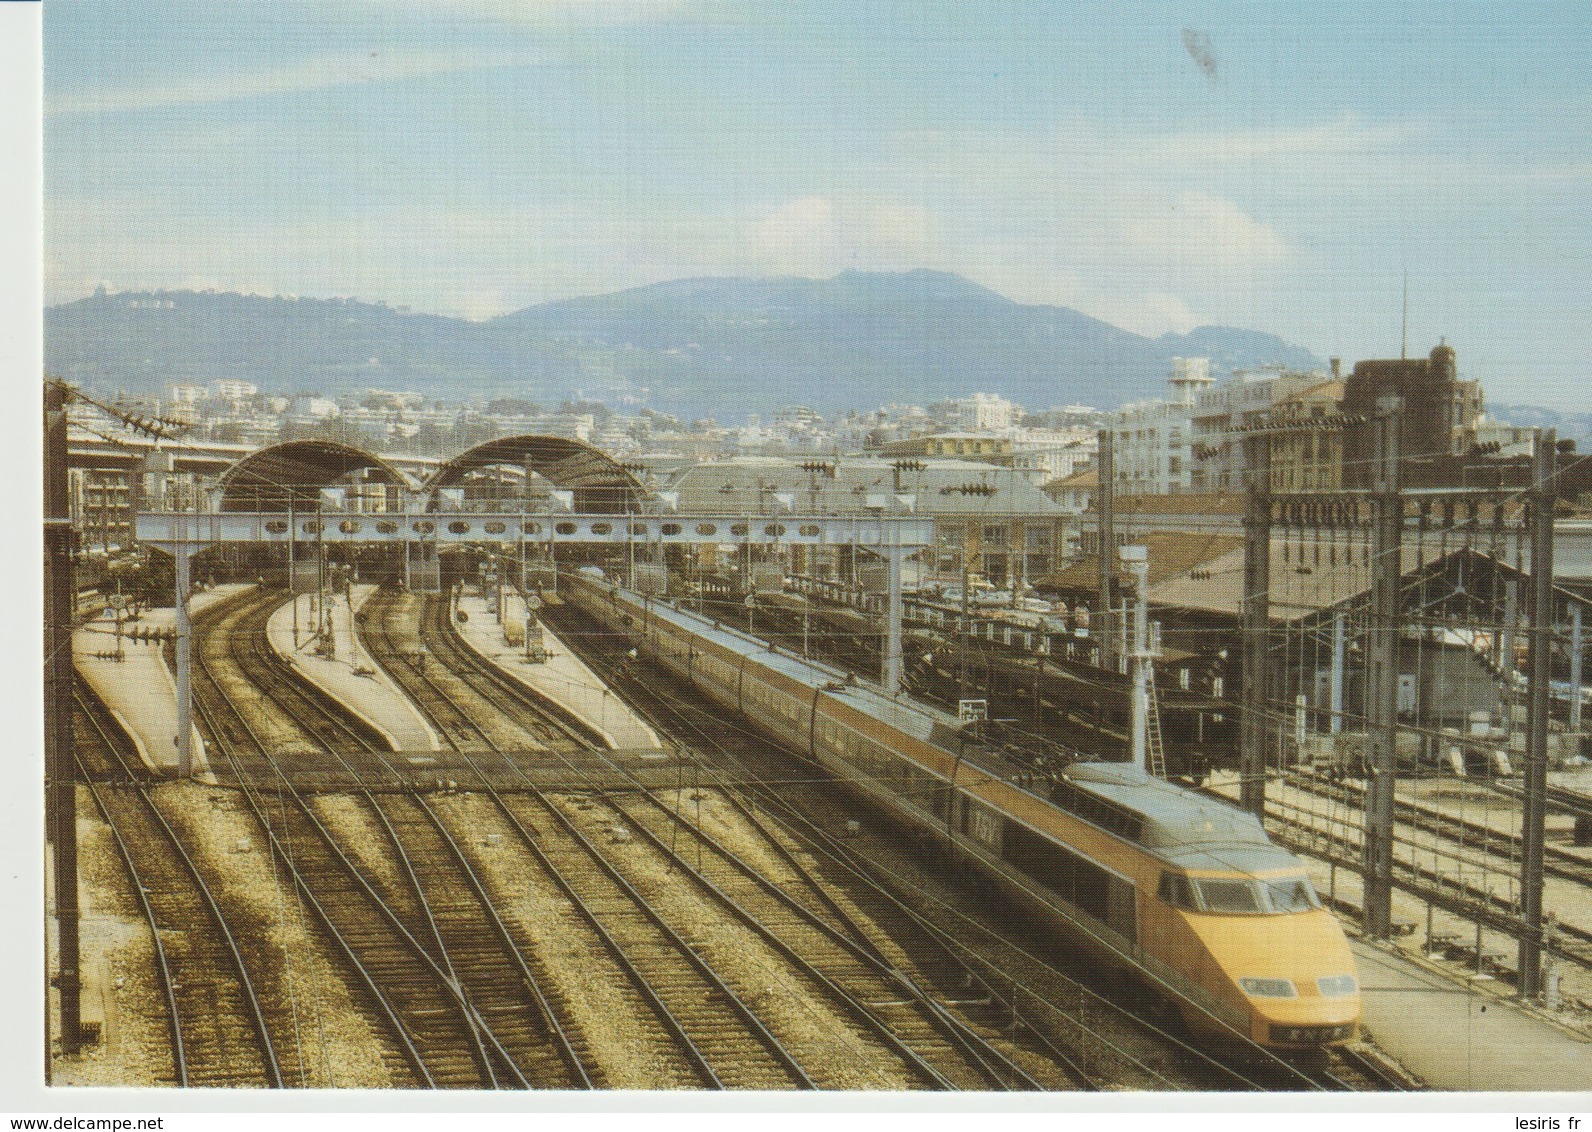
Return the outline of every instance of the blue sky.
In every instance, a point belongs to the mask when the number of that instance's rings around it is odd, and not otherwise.
[[[1144,334],[1218,323],[1274,331],[1327,357],[1397,356],[1402,276],[1409,272],[1411,352],[1424,353],[1444,335],[1493,400],[1592,408],[1592,5],[960,2],[657,0],[320,0],[316,3],[48,0],[45,9],[46,301],[68,301],[95,288],[208,287],[273,294],[348,295],[470,317],[693,274],[828,275],[846,268],[952,270],[1020,301],[1070,306]]]

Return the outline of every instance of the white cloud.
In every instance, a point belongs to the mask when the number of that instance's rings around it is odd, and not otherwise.
[[[736,259],[749,269],[781,273],[828,275],[847,268],[869,269],[920,266],[933,252],[935,224],[931,213],[925,207],[904,201],[844,194],[835,196],[813,195],[788,200],[749,223],[744,247]]]
[[[1136,198],[1120,201],[1115,223],[1128,250],[1170,261],[1191,261],[1217,269],[1277,263],[1289,254],[1288,244],[1273,228],[1254,219],[1230,200],[1196,192],[1185,192],[1170,196],[1140,194]]]
[[[389,11],[395,6],[420,14],[428,20],[446,20],[463,17],[533,25],[554,25],[564,23],[611,24],[652,21],[671,17],[685,6],[684,0],[401,0],[395,5],[394,0],[366,0],[367,5]]]
[[[1094,315],[1123,329],[1151,337],[1170,332],[1186,333],[1207,321],[1197,316],[1184,297],[1162,292],[1149,291],[1125,296],[1098,296],[1088,301]]]
[[[46,100],[45,113],[55,115],[123,112],[172,106],[223,102],[366,83],[388,82],[448,73],[513,65],[524,62],[523,57],[501,54],[370,51],[321,56],[284,67],[232,74],[209,75],[161,85],[64,93]]]
[[[784,203],[757,223],[751,234],[751,249],[756,256],[766,259],[782,271],[796,271],[811,263],[832,258],[838,240],[833,203],[824,196],[808,196]]]
[[[1179,132],[1134,139],[1128,155],[1144,163],[1247,163],[1269,159],[1302,157],[1314,160],[1349,156],[1392,152],[1407,146],[1424,132],[1422,124],[1406,120],[1366,123],[1349,114],[1329,121],[1303,126]]]

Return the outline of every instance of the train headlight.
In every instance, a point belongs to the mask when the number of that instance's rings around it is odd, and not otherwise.
[[[1286,979],[1245,977],[1239,979],[1239,984],[1246,994],[1255,997],[1278,998],[1290,998],[1297,997],[1297,989],[1291,981]]]
[[[1318,978],[1316,982],[1320,994],[1325,997],[1342,997],[1354,994],[1359,989],[1356,977],[1348,974]]]

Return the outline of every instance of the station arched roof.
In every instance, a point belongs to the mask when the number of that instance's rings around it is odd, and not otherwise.
[[[368,481],[402,487],[413,487],[407,476],[379,456],[342,442],[326,440],[295,440],[272,445],[247,455],[227,469],[221,477],[222,511],[286,511],[289,502],[313,506],[320,489],[340,482],[356,471],[369,470]]]
[[[624,512],[643,494],[643,488],[630,472],[603,452],[581,441],[551,436],[523,435],[495,439],[468,449],[442,464],[423,487],[426,491],[458,485],[474,472],[499,465],[522,465],[546,479],[557,488],[575,492],[575,510],[590,512]]]

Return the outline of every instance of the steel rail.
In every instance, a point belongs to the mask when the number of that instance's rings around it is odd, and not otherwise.
[[[445,603],[428,601],[422,616],[436,622],[431,641],[445,645],[442,655],[451,658],[450,666],[456,672],[469,671],[490,685],[490,691],[472,682],[471,688],[508,717],[520,723],[524,717],[519,709],[530,712],[537,722],[554,731],[565,741],[581,749],[601,749],[607,746],[602,736],[553,699],[508,676],[468,646],[451,617],[447,616]]]
[[[567,1029],[559,1019],[537,976],[530,968],[523,953],[493,902],[479,874],[469,862],[457,840],[422,794],[412,793],[402,797],[415,804],[441,839],[464,876],[473,896],[482,909],[505,955],[510,959],[522,986],[530,991],[540,1018],[556,1038],[554,1054],[564,1063],[565,1070],[581,1088],[593,1090],[596,1086]],[[403,852],[386,814],[382,812],[382,820],[399,851]],[[447,948],[438,926],[438,947]],[[391,801],[383,801],[376,804],[384,809]]]
[[[434,1089],[439,1087],[406,1024],[354,946],[302,874],[294,854],[283,845],[267,815],[267,809],[242,766],[230,739],[226,739],[204,695],[195,694],[195,717],[209,731],[216,747],[231,764],[244,797],[265,835],[273,853],[286,869],[295,887],[365,987],[380,1016],[385,1019],[407,1062],[425,1087]],[[228,708],[245,737],[263,752],[265,747],[239,709],[210,672],[200,649],[195,648],[193,654],[196,693],[205,683],[211,687],[213,696]],[[290,783],[285,783],[288,790],[298,801]]]
[[[941,1070],[930,1063],[854,992],[841,985],[837,978],[819,969],[782,934],[744,904],[692,866],[682,854],[610,797],[604,799],[615,812],[627,817],[638,832],[733,915],[786,957],[792,965],[842,1003],[912,1068],[924,1076],[938,1088],[951,1090],[959,1087]],[[855,942],[782,893],[777,886],[745,864],[741,859],[705,837],[697,836],[697,843],[720,856],[802,923],[818,933],[843,952],[871,967],[871,957]],[[975,1060],[1000,1089],[1011,1089],[1011,1083],[988,1072],[988,1067]],[[1025,1084],[1039,1090],[1040,1085],[1025,1073],[1019,1074]],[[889,971],[884,972],[887,983],[891,981]]]
[[[268,1087],[285,1088],[284,1080],[264,1012],[231,926],[180,838],[155,803],[144,782],[95,709],[98,699],[86,694],[81,685],[74,689],[74,700],[106,750],[128,776],[143,813],[180,867],[177,871],[188,880],[217,933],[239,987]],[[190,1074],[176,987],[164,943],[160,921],[127,835],[94,781],[80,753],[75,757],[89,790],[114,839],[152,934],[158,977],[168,1009],[176,1073],[181,1087],[190,1085]],[[194,925],[183,923],[178,930],[191,931]]]
[[[824,987],[915,1070],[940,1088],[955,1088],[954,1084],[902,1039],[861,1000],[818,969],[777,932],[703,877],[696,879],[728,910],[788,959],[799,970]],[[854,942],[790,899],[733,854],[710,842],[710,847],[735,863],[736,867],[797,915],[799,919],[828,937],[831,943],[847,951],[864,964],[874,964],[874,958],[859,950]],[[460,654],[469,655],[469,666],[526,709],[542,715],[547,710],[539,696],[522,689],[468,650],[451,642]],[[997,1087],[1010,1088],[1010,1079],[995,1072],[980,1055],[967,1051],[967,1055]],[[671,847],[638,824],[640,830],[658,850],[690,872],[690,868]],[[1039,1084],[1013,1063],[1010,1074],[1028,1087],[1039,1088]],[[556,717],[549,721],[575,739],[577,730]],[[450,619],[445,619],[447,632],[458,634]],[[520,772],[509,760],[503,760],[513,771]],[[933,1007],[921,1000],[923,1006],[933,1014]],[[946,1038],[954,1047],[957,1038]],[[567,715],[556,703],[558,714]],[[883,973],[888,979],[891,974],[887,968]]]
[[[1336,1056],[1345,1062],[1356,1072],[1380,1084],[1387,1091],[1406,1092],[1413,1091],[1405,1080],[1381,1064],[1375,1059],[1351,1047],[1340,1047],[1334,1051]]]
[[[488,779],[462,749],[453,733],[444,736],[474,771],[497,810],[515,830],[523,846],[529,849],[623,970],[627,978],[657,1014],[666,1030],[685,1050],[688,1059],[711,1088],[725,1087],[703,1054],[636,965],[556,866]],[[429,702],[417,702],[423,712],[431,715],[431,704],[441,702],[479,736],[480,743],[489,749],[497,749],[486,730],[473,722],[469,714],[435,679],[433,673],[392,645],[393,637],[388,625],[389,605],[384,594],[377,597],[380,612],[373,631],[370,619],[361,622],[361,631],[367,635],[373,632],[384,642],[381,651],[372,653],[372,659],[402,686],[413,688],[417,679],[431,692]],[[410,674],[394,670],[395,661],[403,663]]]
[[[982,1068],[989,1077],[999,1083],[1003,1080],[999,1067],[989,1064],[990,1057],[998,1060],[1011,1075],[1033,1088],[1042,1088],[1041,1084],[922,988],[873,946],[866,932],[834,902],[828,893],[777,839],[769,836],[779,853],[842,923],[849,928],[848,941],[852,948],[860,949],[881,974],[897,982],[904,991],[953,1031],[947,1037]],[[1037,1040],[1048,1047],[1048,1052],[1077,1083],[1088,1090],[1098,1087],[1087,1072],[1036,1028],[1028,1027]],[[732,857],[739,868],[778,899],[791,902],[790,893],[763,878],[743,862]],[[715,748],[719,758],[729,757],[723,747],[683,712],[676,713],[682,725],[695,733],[699,739]],[[760,829],[764,828],[762,821],[736,797],[736,789],[720,779],[720,788],[731,803]],[[849,871],[868,887],[893,903],[900,904],[877,881],[848,866]],[[675,816],[649,790],[636,782],[636,791],[669,816]],[[783,812],[794,812],[775,795],[759,795]],[[930,936],[941,949],[950,954],[946,941],[937,934]],[[836,930],[817,921],[815,925],[828,934]],[[810,910],[798,909],[804,917],[812,917]],[[1014,1018],[1017,1013],[1013,1004],[1011,1010]]]
[[[396,855],[401,870],[419,907],[425,934],[429,934],[436,947],[433,958],[445,973],[448,984],[462,988],[462,983],[430,902],[425,895],[420,878],[402,841],[394,828],[384,805],[377,802],[369,792],[365,792],[365,797]],[[495,1089],[503,1088],[492,1056],[486,1045],[486,1038],[473,1007],[468,1015],[472,1039],[478,1050],[479,1062],[488,1079],[488,1086]],[[529,1087],[528,1081],[521,1076],[524,1087]]]
[[[1445,838],[1462,846],[1518,864],[1522,853],[1520,836],[1461,816],[1448,814],[1410,799],[1395,800],[1395,815],[1403,822],[1416,828]],[[1571,853],[1558,846],[1545,846],[1544,871],[1549,875],[1577,884],[1592,885],[1592,857]],[[1363,804],[1363,788],[1346,782],[1330,782],[1310,773],[1295,772],[1285,775],[1284,784],[1330,800],[1341,800],[1358,805]],[[1480,840],[1473,842],[1464,840],[1467,833]]]
[[[931,1029],[937,1030],[952,1048],[959,1049],[997,1088],[1010,1089],[1013,1077],[1023,1088],[1041,1090],[1042,1084],[975,1034],[880,953],[842,928],[836,928],[735,854],[701,834],[700,830],[679,821],[679,815],[657,799],[653,793],[635,782],[637,796],[644,798],[669,821],[680,824],[696,841],[732,865],[747,880],[889,984],[893,984],[926,1012]],[[662,838],[636,819],[635,814],[610,795],[606,801],[662,850]],[[860,929],[835,905],[832,913],[854,932]],[[795,872],[811,887],[817,887],[798,865]],[[673,847],[666,850],[684,866],[684,861]],[[992,1057],[1002,1063],[1005,1072],[991,1062]]]
[[[449,740],[479,778],[482,787],[502,815],[600,940],[671,1034],[687,1052],[687,1058],[713,1088],[724,1088],[722,1080],[655,988],[547,853],[481,768],[450,736]],[[397,648],[384,649],[387,659],[380,655],[372,656],[400,683],[413,687],[412,680],[420,680],[434,697],[443,701],[462,719],[469,715],[440,685],[431,674]],[[639,893],[628,890],[640,910],[693,966],[716,992],[735,1005],[741,1001]],[[606,866],[606,859],[584,838],[577,838],[600,868]],[[485,730],[474,726],[482,745],[496,753],[497,749]],[[629,884],[605,867],[605,874],[625,891]],[[377,630],[390,645],[391,635],[382,621]],[[392,667],[392,661],[401,661],[409,670],[408,676]],[[760,1021],[753,1020],[756,1028],[767,1034]],[[479,690],[467,682],[466,686],[479,694]],[[422,710],[430,709],[422,702]]]
[[[448,985],[460,1002],[482,1047],[482,1065],[492,1087],[501,1087],[493,1061],[499,1059],[518,1088],[536,1088],[464,990],[419,875],[410,864],[400,838],[385,814],[384,805],[365,784],[362,774],[329,742],[324,748],[350,774],[355,789],[378,816],[400,858],[414,894],[438,948],[430,960],[446,972]],[[594,1087],[584,1063],[543,990],[505,926],[480,881],[462,854],[453,854],[478,900],[479,909],[492,924],[533,998],[545,1032],[575,1086],[588,1089]],[[379,749],[371,745],[343,718],[341,706],[319,689],[303,686],[267,645],[262,634],[244,634],[251,647],[254,677],[265,677],[316,714],[335,731],[377,757],[389,771],[393,770]]]
[[[763,745],[767,741],[764,735],[695,704],[664,698],[655,687],[643,684],[625,665],[614,662],[608,652],[585,641],[590,633],[565,624],[560,630],[564,640],[582,654],[587,663],[603,674],[615,691],[634,709],[645,715],[651,714],[643,704],[680,720],[686,729],[695,731],[720,761],[740,779],[747,768],[741,760],[731,754],[687,713],[698,715],[720,728],[728,727]],[[759,796],[809,830],[806,839],[810,844],[822,845],[833,860],[868,885],[926,931],[939,938],[948,951],[972,954],[967,946],[909,906],[875,877],[872,863],[857,859],[857,855],[784,801],[768,784],[762,785]],[[1106,1010],[1151,1033],[1212,1068],[1250,1088],[1262,1088],[1232,1068],[1116,1004],[1061,974],[1056,973]],[[1079,1024],[1094,1039],[1110,1046],[1111,1040]],[[1132,1063],[1138,1061],[1131,1053],[1116,1051]],[[1040,1034],[1038,1027],[1030,1024],[1030,1031]],[[1255,1053],[1267,1053],[1256,1046]]]
[[[1441,875],[1402,861],[1394,860],[1393,886],[1456,915],[1518,939],[1522,928],[1513,904],[1471,885],[1444,880]],[[1267,828],[1275,840],[1292,851],[1356,872],[1360,869],[1359,843],[1290,817],[1268,804],[1267,821],[1278,823],[1284,830]],[[1592,946],[1585,950],[1567,945],[1566,936],[1584,944],[1592,944],[1592,933],[1575,925],[1559,924],[1555,926],[1554,939],[1544,944],[1544,950],[1585,967],[1592,968]],[[1291,835],[1285,830],[1294,829],[1298,835]]]
[[[457,1008],[464,1032],[472,1036],[490,1033],[457,983],[450,981],[446,973],[379,894],[372,887],[303,798],[292,786],[274,759],[267,755],[268,764],[282,777],[284,791],[293,801],[299,814],[308,822],[312,833],[331,854],[334,868],[341,864],[340,875],[352,882],[353,891],[365,895],[378,914],[377,923],[385,922],[399,937],[398,952],[402,955],[405,945],[431,974],[444,992],[443,1001],[452,1001]],[[360,956],[347,939],[347,930],[339,927],[299,867],[292,850],[283,845],[270,825],[265,808],[251,786],[245,786],[246,794],[274,849],[291,872],[296,884],[331,933],[345,947],[345,952],[387,1009],[391,1010],[391,1000],[375,986],[369,962]],[[406,1044],[420,1061],[417,1067],[431,1088],[441,1087],[419,1053],[408,1027],[400,1027]],[[487,1067],[476,1061],[476,1068],[485,1074]],[[498,1051],[505,1061],[511,1060],[499,1046]],[[390,1017],[397,1022],[395,1011]]]
[[[733,863],[736,869],[799,919],[888,983],[905,992],[926,1014],[928,1025],[998,1088],[1010,1088],[1014,1079],[1026,1088],[1041,1088],[1031,1075],[988,1044],[874,951],[863,948],[851,937],[823,921],[733,853],[694,832],[711,849]],[[951,1087],[951,1082],[851,993],[811,965],[772,930],[727,895],[704,881],[721,902],[726,901],[739,917],[811,976],[828,981],[831,992],[836,994],[907,1061],[940,1087]],[[630,779],[651,803],[672,820],[676,817],[625,770],[608,758],[609,765]],[[678,854],[628,814],[659,851],[679,861]]]
[[[833,895],[758,814],[741,799],[738,791],[724,789],[720,792],[742,818],[760,831],[779,856],[838,922],[843,932],[871,955],[876,965],[888,971],[915,998],[932,1011],[968,1056],[984,1061],[984,1056],[977,1047],[982,1046],[1008,1065],[1014,1064],[922,986],[907,972],[887,957],[868,931],[843,909]],[[1067,1054],[1055,1047],[1047,1050],[1083,1089],[1092,1090],[1099,1088],[1089,1075]],[[956,964],[971,979],[973,973],[963,965]],[[998,1071],[996,1066],[988,1066],[987,1070],[993,1077]],[[1021,1068],[1014,1066],[1018,1073],[1029,1077]],[[988,988],[992,997],[996,997],[992,988]]]
[[[1513,906],[1510,902],[1472,885],[1443,879],[1442,874],[1422,867],[1416,863],[1399,860],[1394,865],[1433,887],[1427,888],[1413,882],[1403,887],[1410,893],[1440,903],[1449,896],[1441,890],[1464,895],[1479,905],[1468,912],[1453,908],[1447,909],[1460,915],[1472,916],[1492,911],[1486,923],[1514,936],[1521,930],[1520,924],[1510,924]],[[1283,810],[1315,817],[1320,815],[1297,804],[1270,799],[1278,809],[1277,818],[1316,837],[1325,837],[1331,843],[1358,852],[1359,842],[1331,833],[1324,833],[1313,823],[1289,816]],[[1582,944],[1592,945],[1592,931],[1574,923],[1560,922],[1555,925],[1554,933]],[[1592,966],[1592,950],[1583,952],[1575,948],[1559,948],[1549,947],[1562,957],[1586,966]],[[1417,851],[1431,848],[1401,836],[1395,836],[1395,843]],[[1485,861],[1469,861],[1452,853],[1444,853],[1447,858],[1486,869]]]
[[[609,860],[528,778],[525,788],[601,870],[671,942],[709,984],[729,1002],[744,1023],[801,1088],[818,1088],[803,1068],[742,999],[725,982]],[[446,640],[447,648],[433,651],[445,664],[458,663],[455,673],[464,679],[468,688],[492,706],[519,722],[525,710],[564,733],[570,740],[584,747],[590,744],[577,727],[557,718],[547,719],[549,707],[529,689],[522,689],[457,640],[457,631],[441,607],[429,602],[422,620],[422,634],[430,619],[433,647],[440,636]],[[500,803],[502,799],[478,764],[461,749],[460,753]],[[504,755],[482,730],[483,744],[500,757]],[[475,680],[485,680],[494,691],[488,694]],[[523,771],[505,758],[505,764],[523,777]],[[512,702],[512,707],[504,708],[504,699]],[[512,807],[503,806],[512,816]]]
[[[788,1048],[767,1027],[751,1008],[668,922],[662,914],[546,795],[532,784],[528,784],[524,796],[534,799],[546,814],[554,820],[565,834],[580,845],[604,875],[624,893],[647,918],[667,936],[671,943],[727,1000],[735,1012],[770,1053],[803,1089],[819,1088]]]
[[[300,814],[308,822],[317,841],[331,853],[332,868],[370,902],[368,906],[377,912],[376,923],[383,923],[398,936],[397,954],[409,951],[432,976],[445,993],[442,1001],[453,1001],[466,1035],[492,1034],[461,989],[436,962],[349,858],[254,730],[239,707],[209,670],[201,650],[195,649],[196,673],[212,688],[212,695],[226,705],[245,737],[252,743]],[[262,828],[299,889],[358,973],[394,1029],[411,1064],[427,1087],[441,1087],[420,1051],[408,1026],[401,1022],[389,997],[378,985],[376,977],[302,873],[293,854],[276,835],[256,790],[241,766],[231,742],[222,745]],[[221,735],[201,696],[198,700],[207,725],[216,736]],[[506,1064],[514,1062],[493,1036],[492,1045]],[[244,606],[229,612],[255,615],[260,611]],[[476,1069],[490,1076],[487,1066],[477,1059]],[[279,682],[287,678],[273,672],[267,679]],[[229,637],[228,647],[236,653],[236,637]]]

